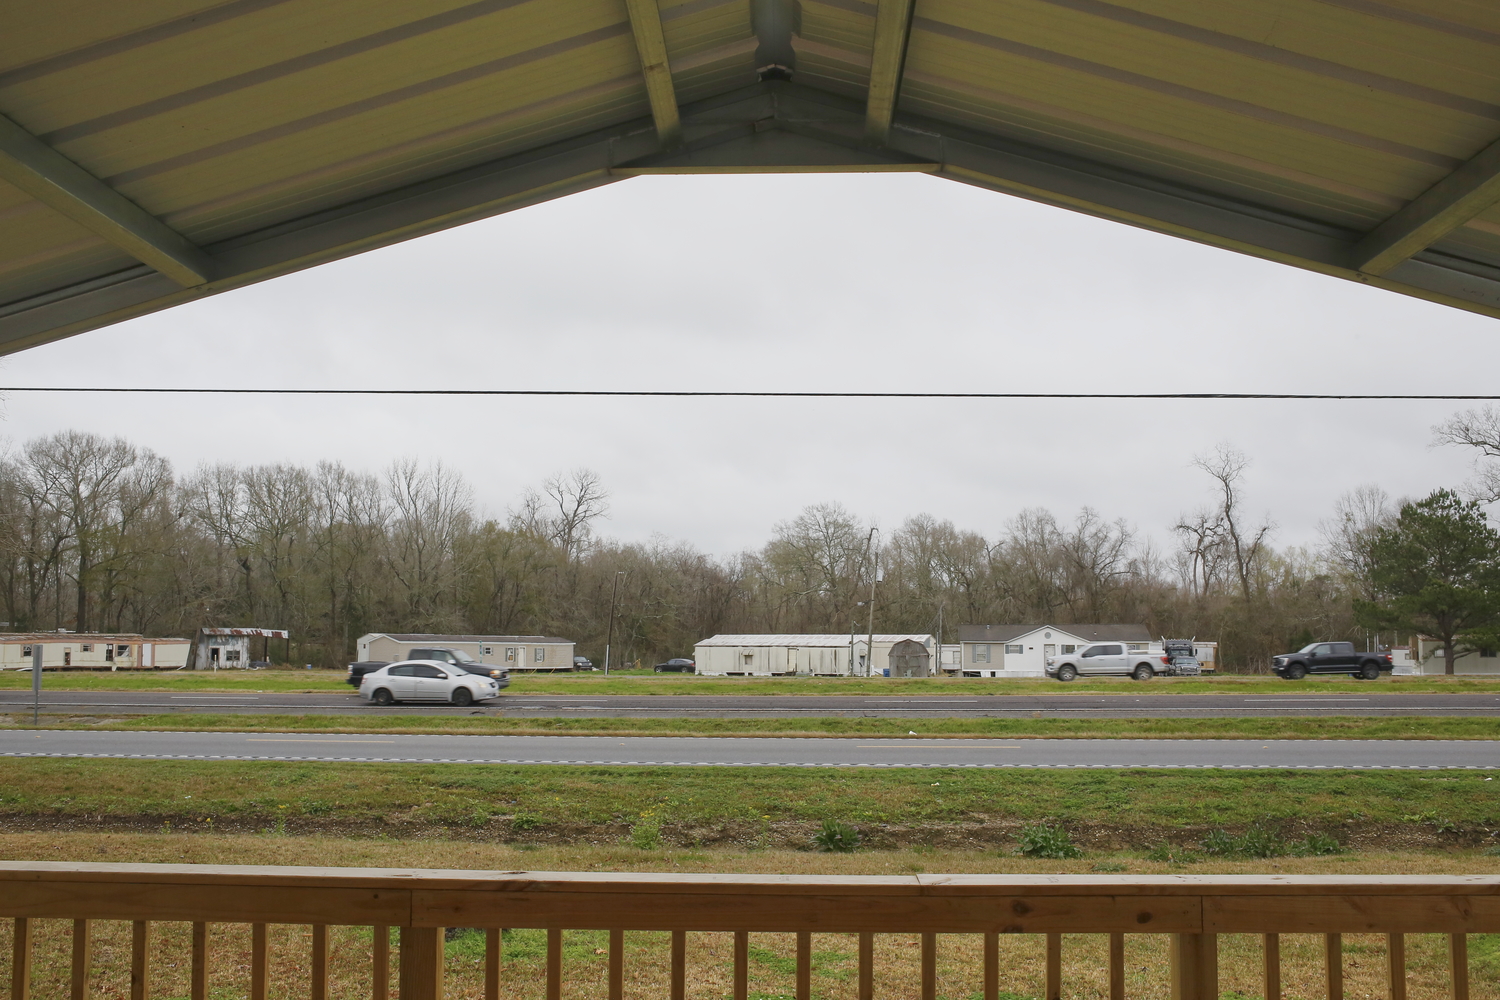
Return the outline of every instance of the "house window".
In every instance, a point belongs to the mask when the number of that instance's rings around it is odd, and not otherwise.
[[[517,651],[515,647],[506,647],[505,652],[505,660],[509,663],[515,663]]]
[[[114,662],[114,648],[112,644],[105,644],[104,651],[106,662]]]
[[[240,659],[240,655],[241,651],[237,649],[232,649],[225,652],[225,662],[238,662]]]
[[[990,644],[975,644],[972,648],[972,662],[977,663],[986,663],[990,662]]]
[[[745,652],[741,655],[743,656],[743,661],[746,666],[750,666],[753,662],[754,652]]]
[[[535,648],[533,658],[535,662],[540,663],[545,661],[545,648]]]
[[[93,648],[92,644],[81,644],[80,648],[82,652],[92,652]]]
[[[1143,643],[1127,643],[1126,647],[1129,652],[1138,652],[1146,649],[1147,645]]]
[[[1495,658],[1498,652],[1492,648],[1482,648],[1478,651],[1481,658]]]
[[[482,655],[488,656],[493,654],[493,648],[489,646],[482,646]]]
[[[131,648],[129,645],[121,644],[116,646],[116,655],[120,657],[129,657]]]
[[[1018,655],[1024,653],[1024,646],[1021,644],[1006,644],[1004,651],[1007,655]]]
[[[1076,645],[1068,644],[1062,644],[1060,648],[1061,654],[1072,654],[1076,652]]]
[[[28,645],[22,646],[22,653],[23,657],[31,657],[33,654],[32,646]]]

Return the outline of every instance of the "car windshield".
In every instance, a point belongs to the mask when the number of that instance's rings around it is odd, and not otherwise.
[[[1321,643],[1312,643],[1297,651],[1300,653],[1313,653]]]

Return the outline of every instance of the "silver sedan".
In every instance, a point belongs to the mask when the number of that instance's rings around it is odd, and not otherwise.
[[[495,679],[470,673],[452,665],[431,660],[411,660],[390,664],[364,675],[358,692],[363,699],[376,705],[387,706],[397,702],[436,702],[465,706],[498,696],[500,688]]]

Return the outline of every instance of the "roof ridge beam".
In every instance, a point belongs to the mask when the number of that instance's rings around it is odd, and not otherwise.
[[[638,53],[653,118],[660,142],[666,148],[680,143],[682,131],[679,106],[675,92],[664,36],[658,0],[625,0]]]
[[[1473,219],[1500,200],[1500,140],[1497,140],[1425,191],[1362,238],[1353,248],[1353,265],[1356,270],[1371,275],[1383,275]]]
[[[0,178],[185,287],[205,284],[213,275],[212,259],[193,243],[108,185],[6,117],[0,114]]]
[[[866,135],[873,143],[884,144],[888,141],[897,101],[911,29],[914,0],[878,0],[870,70],[866,112]]]

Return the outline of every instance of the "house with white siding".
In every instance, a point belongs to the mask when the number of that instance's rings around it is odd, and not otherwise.
[[[1021,678],[1044,677],[1046,657],[1075,652],[1079,646],[1099,642],[1121,642],[1132,650],[1149,648],[1153,640],[1146,627],[1140,624],[1073,624],[964,625],[959,628],[961,675],[968,677]]]

